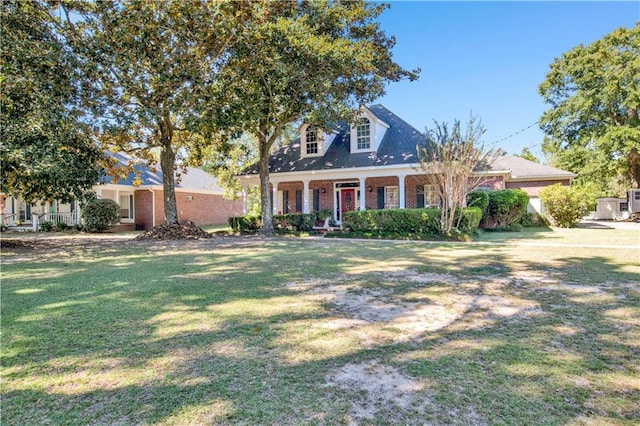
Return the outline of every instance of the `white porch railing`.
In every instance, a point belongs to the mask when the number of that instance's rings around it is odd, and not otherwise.
[[[43,222],[51,222],[54,226],[60,223],[64,223],[68,226],[72,226],[76,224],[80,223],[80,217],[78,213],[74,212],[67,212],[65,213],[58,212],[54,213],[46,213],[38,216],[34,215],[33,217],[34,221],[34,227],[36,231]]]

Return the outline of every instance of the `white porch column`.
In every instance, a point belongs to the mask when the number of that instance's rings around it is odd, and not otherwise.
[[[405,176],[407,175],[398,175],[399,183],[399,208],[404,210],[405,206],[405,201],[406,197],[405,190]]]
[[[307,214],[310,213],[309,200],[309,180],[303,180],[303,213]]]
[[[241,190],[242,194],[242,214],[245,215],[247,214],[247,208],[248,210],[247,204],[248,192],[247,187],[243,185]]]
[[[278,205],[278,182],[273,181],[275,182],[272,182],[273,187],[273,191],[272,204],[273,202],[272,209],[272,214],[277,216],[278,210],[277,211]]]
[[[360,210],[362,211],[366,210],[366,195],[367,189],[365,186],[365,182],[366,178],[362,177],[359,177],[360,195]]]

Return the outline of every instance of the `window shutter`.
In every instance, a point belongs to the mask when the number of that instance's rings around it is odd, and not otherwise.
[[[303,209],[302,202],[302,190],[296,190],[295,195],[295,209],[296,213],[299,212],[301,213]]]
[[[318,189],[314,189],[313,192],[313,211],[319,211],[319,200],[320,192]]]
[[[425,206],[425,199],[424,186],[419,184],[416,188],[416,207],[419,208],[424,208]]]
[[[288,204],[288,195],[289,191],[287,190],[283,190],[282,194],[283,196],[283,209],[282,213],[286,215],[289,211]]]
[[[385,192],[384,187],[377,187],[377,208],[380,209],[384,209],[385,205]]]

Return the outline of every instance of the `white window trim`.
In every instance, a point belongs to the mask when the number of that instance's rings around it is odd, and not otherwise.
[[[384,208],[387,209],[398,209],[400,206],[399,200],[400,201],[399,186],[384,186],[385,195],[385,199]],[[389,201],[392,196],[392,192],[395,192],[396,202],[397,203],[393,204]]]
[[[307,153],[307,129],[313,125],[305,124],[300,130],[300,146],[301,158],[314,157],[318,157],[323,156],[325,152],[324,147],[325,141],[325,137],[324,133],[320,127],[314,126],[316,129],[316,133],[317,153]]]
[[[350,126],[350,143],[351,153],[376,152],[383,137],[387,129],[389,129],[389,125],[380,120],[372,113],[368,109],[364,108],[356,120],[355,123]],[[362,118],[366,118],[369,120],[370,132],[369,138],[370,142],[370,147],[366,149],[358,149],[357,142],[357,129]]]

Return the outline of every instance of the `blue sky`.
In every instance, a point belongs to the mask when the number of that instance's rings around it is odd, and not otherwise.
[[[543,134],[537,124],[513,136],[508,137],[536,122],[547,108],[538,93],[538,86],[543,81],[552,61],[577,45],[587,45],[622,26],[632,28],[640,19],[640,1],[613,2],[448,2],[390,1],[391,7],[379,18],[385,34],[395,36],[394,60],[407,69],[422,68],[419,81],[393,83],[387,87],[387,95],[377,100],[421,131],[433,125],[433,120],[451,122],[458,118],[464,123],[472,112],[483,120],[486,131],[484,141],[486,146],[501,147],[510,153],[519,154],[523,147],[529,147],[540,159]]]

